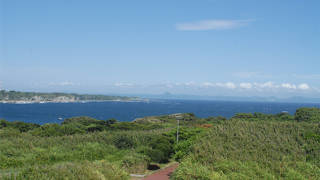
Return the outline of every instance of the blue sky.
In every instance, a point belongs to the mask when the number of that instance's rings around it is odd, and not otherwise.
[[[141,0],[132,1],[128,0],[107,1],[63,0],[48,1],[38,0],[0,0],[0,88],[5,89],[29,91],[59,91],[66,92],[116,94],[134,93],[155,94],[166,92],[178,94],[250,96],[300,96],[320,97],[320,22],[320,1],[316,0],[303,1],[299,0],[166,0],[159,1]]]

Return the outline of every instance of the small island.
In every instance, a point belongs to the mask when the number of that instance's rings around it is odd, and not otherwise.
[[[111,101],[141,101],[145,99],[143,99],[136,97],[117,96],[99,95],[84,94],[66,93],[47,93],[29,92],[11,91],[1,90],[0,93],[0,103],[24,104],[35,103],[59,103],[80,102],[90,102]]]

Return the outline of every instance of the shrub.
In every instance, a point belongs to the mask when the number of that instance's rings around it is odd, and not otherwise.
[[[31,123],[27,123],[16,121],[12,122],[9,126],[15,128],[15,129],[19,129],[20,132],[26,132],[33,129],[40,127],[40,125]]]
[[[184,140],[186,141],[182,141],[177,144],[175,144],[174,149],[175,153],[174,156],[175,160],[179,161],[183,158],[190,152],[191,146],[194,143],[190,140]]]
[[[31,123],[27,123],[18,121],[11,122],[4,120],[0,120],[0,129],[2,128],[9,127],[14,129],[18,129],[21,132],[26,132],[33,129],[40,127],[40,125]]]
[[[21,137],[22,135],[19,130],[12,128],[2,128],[4,129],[0,129],[0,138],[4,138],[15,137]]]
[[[63,134],[60,129],[60,125],[58,124],[46,124],[44,125],[43,125],[39,128],[36,129],[32,131],[31,132],[32,135],[44,137],[56,136],[60,136],[63,135]]]
[[[0,123],[0,129],[6,127],[7,127],[9,122],[5,120],[2,120],[1,118]]]
[[[320,122],[320,109],[318,108],[300,108],[296,110],[295,115],[295,120],[299,121],[300,122],[304,121],[309,122]]]
[[[111,125],[117,123],[117,120],[113,118],[112,119],[108,119],[106,122],[109,127]]]
[[[78,124],[68,124],[60,126],[61,135],[66,135],[81,134],[85,133],[84,127],[80,124],[76,125]]]
[[[120,180],[125,179],[123,180],[129,179],[129,175],[116,165],[108,163],[104,161],[100,161],[92,162],[85,161],[80,163],[64,163],[56,164],[52,166],[34,166],[24,169],[20,172],[15,174],[7,175],[4,176],[4,179],[14,179],[18,180],[31,179],[43,180],[52,179],[67,179],[90,180],[106,180],[104,179],[113,180]]]
[[[192,162],[191,159],[186,159],[184,162],[180,163],[179,167],[173,174],[173,175],[172,179],[179,180],[193,180],[197,179],[202,180],[212,180],[221,178],[221,176],[219,174],[212,171],[210,171],[210,169],[203,165],[196,162]]]
[[[209,122],[216,124],[220,124],[226,121],[227,119],[225,117],[219,116],[217,117],[210,117],[206,118],[206,121]]]
[[[134,147],[135,146],[135,142],[134,142],[133,138],[127,135],[118,135],[120,136],[115,136],[113,139],[113,143],[117,148],[122,149],[129,149]]]
[[[67,135],[80,134],[85,133],[85,128],[83,125],[74,123],[76,124],[66,124],[62,125],[56,124],[47,124],[43,125],[39,128],[37,128],[31,131],[31,134],[35,136],[47,137],[56,136],[62,136]]]
[[[107,125],[106,121],[100,120],[95,119],[90,117],[85,116],[82,116],[78,117],[74,117],[65,119],[62,123],[63,124],[78,123],[83,125],[86,126],[93,124],[106,125]]]
[[[187,158],[183,158],[181,165],[177,171],[176,179],[187,179],[193,177],[188,179],[206,179],[217,176],[214,179],[291,179],[299,178],[302,179],[320,179],[320,148],[317,135],[319,131],[318,124],[314,123],[281,122],[269,121],[253,121],[231,120],[221,124],[215,125],[206,133],[195,141]],[[208,175],[208,171],[214,173]]]
[[[104,130],[104,126],[95,124],[92,124],[86,127],[87,131],[87,132],[91,132],[102,131]]]
[[[245,119],[250,119],[257,118],[251,113],[239,113],[235,114],[232,118]]]
[[[144,173],[148,166],[150,162],[150,158],[143,154],[140,154],[132,152],[132,153],[124,157],[121,162],[121,166],[125,168],[129,173]]]
[[[168,162],[168,161],[170,157],[173,152],[173,142],[171,142],[169,137],[165,136],[161,135],[163,136],[154,137],[149,144],[149,145],[151,148],[152,149],[147,149],[146,154],[150,157],[152,161],[162,163]]]
[[[158,162],[156,163],[167,162],[169,158],[170,157],[165,156],[165,155],[161,150],[157,149],[153,149],[149,148],[151,149],[146,149],[145,154],[150,158],[152,162]]]

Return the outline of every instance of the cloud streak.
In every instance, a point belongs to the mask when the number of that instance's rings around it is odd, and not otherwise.
[[[232,29],[248,25],[251,22],[256,21],[252,19],[247,19],[245,20],[204,20],[195,22],[181,23],[176,24],[176,29],[180,31],[199,31],[218,30],[223,30]]]
[[[150,87],[163,88],[168,88],[173,89],[177,88],[190,89],[220,89],[239,90],[244,91],[242,90],[260,91],[258,92],[265,91],[273,91],[277,90],[284,91],[304,91],[311,90],[315,89],[311,87],[306,83],[296,84],[286,83],[278,84],[271,81],[264,82],[260,83],[254,82],[243,82],[239,83],[229,82],[207,82],[199,83],[191,81],[192,82],[178,83],[171,83],[169,82],[157,84],[148,84],[150,85],[145,84],[123,83],[117,83],[113,84],[114,87],[123,88],[146,88]]]
[[[62,82],[51,82],[50,81],[49,86],[72,86],[81,85],[78,83],[76,83],[68,81],[64,81]]]

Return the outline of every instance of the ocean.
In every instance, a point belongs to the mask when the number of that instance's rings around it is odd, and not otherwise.
[[[118,101],[100,102],[74,103],[54,103],[32,104],[0,104],[0,119],[4,119],[10,121],[20,121],[40,124],[51,123],[61,123],[66,118],[77,116],[89,116],[97,119],[104,120],[114,118],[120,121],[131,121],[136,118],[148,116],[193,112],[197,117],[222,116],[229,118],[233,116],[234,114],[242,112],[249,113],[259,112],[263,113],[274,114],[286,111],[293,115],[296,109],[302,107],[316,107],[320,108],[320,104],[308,103],[283,103],[261,102],[237,102],[215,101],[193,100],[151,100],[148,102],[116,102]]]

